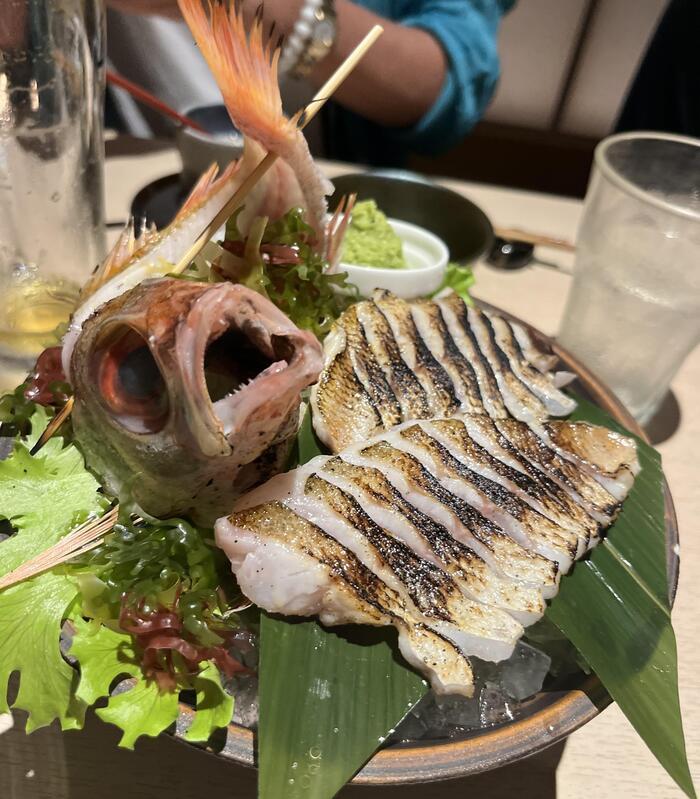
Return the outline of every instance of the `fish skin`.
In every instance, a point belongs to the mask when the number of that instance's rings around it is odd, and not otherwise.
[[[145,282],[101,307],[86,323],[74,350],[72,363],[76,401],[73,416],[76,438],[91,468],[102,476],[109,493],[129,497],[148,515],[190,514],[197,522],[210,523],[228,508],[236,495],[282,468],[298,428],[301,390],[315,381],[322,364],[320,346],[312,333],[300,330],[266,298],[243,286],[227,283],[211,284],[168,278]],[[205,381],[204,355],[209,344],[229,331],[238,331],[237,346],[253,352],[250,379],[233,385],[234,390],[213,404]],[[134,393],[121,375],[126,356],[119,348],[133,339],[134,347],[159,374],[154,396]],[[233,366],[248,367],[241,355]],[[135,379],[144,379],[142,370]]]
[[[243,510],[215,522],[216,542],[231,560],[242,591],[252,601],[271,612],[283,612],[306,616],[318,615],[322,623],[330,626],[349,623],[397,627],[400,650],[408,662],[428,676],[434,689],[439,693],[473,695],[473,676],[470,664],[454,643],[422,623],[418,614],[406,607],[400,596],[377,577],[350,551],[314,524],[299,516],[279,501]]]
[[[338,578],[356,586],[358,573],[373,575],[375,595],[393,596],[409,617],[383,610],[381,616],[364,620],[347,593],[333,605],[333,623],[393,624],[404,636],[406,624],[437,634],[453,643],[465,659],[473,655],[496,662],[509,654],[524,625],[533,623],[544,612],[544,600],[556,594],[559,576],[594,543],[587,532],[598,525],[587,499],[566,492],[562,482],[586,482],[588,494],[606,491],[593,475],[609,480],[638,470],[634,441],[592,425],[559,421],[543,424],[541,439],[526,423],[476,414],[457,418],[408,421],[331,456],[318,456],[293,471],[275,477],[238,500],[232,513],[216,522],[217,542],[229,556],[244,591],[261,607],[287,614],[299,613],[298,593],[317,591],[315,581],[307,591],[305,584],[325,562],[317,537],[335,541],[345,553],[346,568]],[[430,678],[438,694],[456,690],[468,695],[473,687],[467,682],[456,689],[458,660],[451,660],[438,677],[416,658],[408,660]],[[294,540],[286,539],[285,563],[267,547],[279,539],[279,524],[268,521],[275,512],[301,531]],[[318,615],[324,623],[328,599],[316,594],[303,603],[303,615]],[[629,486],[621,479],[617,499],[611,496],[608,520],[613,519]],[[260,586],[255,575],[275,570],[279,577],[270,587]],[[573,501],[581,510],[565,523]],[[504,516],[509,516],[523,525],[519,532]]]
[[[335,453],[354,443],[407,420],[439,418],[481,413],[496,419],[513,417],[531,423],[543,422],[550,414],[567,415],[576,404],[556,387],[559,374],[540,370],[552,366],[551,360],[537,349],[524,330],[499,317],[469,306],[455,294],[436,300],[403,301],[385,290],[376,290],[372,298],[353,305],[336,322],[324,345],[325,368],[311,395],[314,426],[318,437]]]

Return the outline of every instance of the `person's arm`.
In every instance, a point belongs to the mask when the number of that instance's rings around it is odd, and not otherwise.
[[[349,0],[335,0],[338,23],[337,39],[329,56],[313,70],[310,79],[318,86],[332,73],[374,24],[381,24],[386,30],[333,97],[340,104],[369,120],[390,129],[409,146],[426,151],[445,149],[462,138],[481,117],[494,91],[499,73],[497,30],[502,17],[515,0],[420,0],[395,4],[414,10],[397,21],[390,21]],[[264,5],[266,21],[276,20],[276,25],[285,35],[292,31],[303,0],[266,0]],[[245,0],[244,10],[252,15],[259,6],[258,0]]]
[[[416,122],[430,107],[437,97],[445,77],[446,59],[443,50],[432,35],[418,28],[407,28],[383,18],[348,0],[337,0],[338,35],[332,51],[313,71],[309,79],[318,86],[337,68],[366,33],[376,24],[381,24],[386,31],[335,95],[336,100],[352,110],[380,124],[391,126],[407,126]],[[287,36],[291,33],[302,6],[302,0],[267,0],[263,5],[265,22],[270,26],[274,21],[276,33]],[[174,16],[178,14],[176,0],[109,0],[110,6],[128,13],[144,13]],[[243,12],[250,23],[260,5],[259,0],[244,0]]]
[[[313,70],[311,77],[314,83],[320,86],[342,62],[369,30],[376,24],[381,24],[385,30],[383,34],[336,93],[334,99],[353,111],[379,124],[391,127],[409,127],[419,121],[435,102],[445,81],[447,60],[444,50],[432,34],[422,29],[390,21],[347,0],[337,0],[336,7],[338,22],[338,35],[331,54]]]
[[[390,21],[349,0],[336,0],[338,32],[332,51],[311,73],[310,78],[318,87],[336,69],[373,25],[381,24],[386,31],[336,93],[334,99],[344,106],[375,123],[399,130],[411,143],[421,147],[446,146],[462,137],[479,118],[492,94],[498,75],[496,33],[499,19],[514,0],[425,0],[413,4],[417,12],[397,22]],[[283,36],[291,34],[304,0],[266,0],[263,6],[265,22]],[[107,0],[120,10],[174,15],[177,0]],[[260,0],[243,0],[243,12],[250,23],[260,7]]]

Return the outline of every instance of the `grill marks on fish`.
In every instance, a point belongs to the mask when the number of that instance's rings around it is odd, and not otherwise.
[[[553,375],[540,372],[536,366],[551,365],[550,359],[536,348],[524,330],[499,317],[470,308],[456,294],[437,301],[422,300],[408,303],[383,290],[376,290],[373,299],[355,304],[339,318],[325,345],[326,370],[312,393],[314,424],[319,437],[335,452],[366,438],[370,421],[367,407],[374,408],[377,422],[371,434],[411,419],[443,418],[466,413],[483,413],[495,418],[515,417],[531,423],[545,419],[549,413],[562,415],[570,412],[576,404],[555,386]],[[346,408],[351,385],[362,387],[355,394],[363,423],[356,425],[352,416],[338,416],[337,407]]]
[[[532,623],[544,613],[544,603],[538,591],[499,577],[475,551],[451,536],[449,530],[408,502],[379,469],[356,466],[336,457],[327,461],[321,470],[324,478],[343,488],[354,497],[370,517],[390,535],[402,541],[418,555],[436,564],[450,574],[464,594],[477,601],[506,610],[520,623]]]
[[[599,482],[575,463],[563,457],[551,447],[528,426],[514,424],[512,420],[495,420],[494,425],[507,441],[533,465],[561,487],[590,514],[601,523],[607,525],[611,523],[618,508],[618,500]]]
[[[604,506],[609,521],[619,509],[619,501],[600,483],[619,473],[616,491],[625,495],[625,475],[638,469],[633,441],[582,423],[552,422],[534,432],[525,423],[477,414],[459,418],[411,421],[333,456],[320,456],[286,475],[280,475],[240,500],[233,515],[216,523],[217,541],[227,551],[244,593],[264,608],[291,614],[317,615],[327,624],[353,622],[395,625],[405,656],[428,676],[437,691],[446,692],[462,681],[460,691],[468,695],[473,687],[464,660],[472,655],[495,661],[508,657],[525,624],[533,623],[544,612],[544,600],[556,594],[559,577],[597,539],[600,510]],[[255,581],[252,568],[283,574],[279,582]],[[585,484],[596,506],[569,487]],[[408,637],[408,631],[420,630],[423,649]],[[426,652],[434,653],[438,667],[426,667]],[[284,549],[266,549],[269,540]]]
[[[408,367],[418,378],[426,393],[432,415],[448,416],[456,412],[460,406],[451,380],[445,369],[440,365],[420,334],[412,317],[410,305],[387,291],[378,290],[373,300],[387,320],[404,361]]]
[[[456,495],[483,507],[486,514],[493,518],[521,545],[556,562],[561,569],[567,572],[577,554],[583,554],[587,540],[580,546],[577,535],[560,526],[533,508],[507,487],[453,457],[448,450],[419,426],[415,425],[404,430],[395,440],[400,448],[405,448],[417,458],[430,463],[434,474]]]
[[[468,408],[469,412],[481,412],[483,401],[477,376],[471,364],[457,346],[449,332],[440,306],[434,302],[422,300],[412,303],[412,313],[415,324],[422,337],[450,377],[461,408]]]
[[[535,479],[529,474],[510,464],[513,460],[508,457],[508,451],[503,450],[504,460],[499,460],[475,439],[479,429],[470,429],[473,419],[469,418],[462,423],[450,420],[437,420],[433,423],[423,427],[428,433],[453,454],[458,461],[478,470],[512,492],[537,511],[562,527],[574,532],[580,543],[577,548],[578,556],[591,545],[591,539],[597,539],[599,534],[599,524],[587,514],[557,485],[540,473]],[[488,418],[478,419],[482,425],[490,426],[492,434],[499,435],[498,430]]]
[[[349,623],[383,626],[393,625],[398,631],[400,649],[407,661],[449,692],[473,694],[473,677],[469,661],[452,641],[422,623],[419,615],[406,608],[399,595],[385,584],[350,551],[316,525],[304,519],[278,501],[237,512],[234,524],[225,519],[217,523],[217,543],[232,559],[241,589],[255,603],[273,612],[293,613],[297,615],[318,615],[322,623],[330,626]]]
[[[360,303],[354,307],[367,335],[367,340],[372,353],[387,379],[394,393],[402,413],[402,419],[430,414],[430,403],[424,387],[402,357],[402,353],[387,319],[378,306],[372,303]]]
[[[402,493],[417,506],[438,514],[448,521],[452,533],[467,546],[472,546],[504,576],[523,582],[527,585],[541,589],[546,597],[553,596],[556,591],[558,569],[556,565],[543,557],[527,551],[494,521],[482,512],[489,510],[480,500],[476,491],[471,495],[476,504],[451,492],[416,458],[395,448],[385,440],[381,440],[361,450],[359,463],[369,466],[380,464],[382,470],[395,485],[403,484]],[[350,453],[344,453],[345,458],[358,458]]]

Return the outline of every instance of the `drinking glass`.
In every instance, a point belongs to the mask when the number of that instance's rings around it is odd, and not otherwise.
[[[105,253],[103,198],[103,143],[102,130],[105,32],[103,0],[1,0],[0,23],[0,363],[5,369],[28,364],[41,349],[56,341],[56,327],[67,319],[77,299],[78,288]]]
[[[560,343],[570,350],[608,384],[641,423],[647,422],[659,405],[684,358],[700,342],[700,140],[658,133],[637,132],[612,136],[598,144],[578,237],[575,270],[559,337]]]

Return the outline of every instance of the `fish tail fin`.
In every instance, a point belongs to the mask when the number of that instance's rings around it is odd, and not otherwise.
[[[279,46],[274,46],[269,37],[264,36],[261,14],[257,15],[250,31],[246,29],[241,10],[233,2],[228,8],[222,3],[212,3],[208,0],[178,0],[182,14],[217,83],[232,121],[247,140],[254,141],[286,162],[293,172],[303,195],[310,217],[308,221],[318,231],[322,231],[326,208],[325,195],[332,192],[332,186],[324,177],[312,159],[307,143],[298,125],[298,115],[291,119],[286,116],[283,110],[278,81]]]
[[[246,30],[241,10],[234,2],[228,8],[222,3],[207,3],[208,11],[200,0],[178,0],[184,18],[222,93],[226,107],[234,123],[243,134],[258,141],[267,149],[282,155],[296,141],[297,125],[284,114],[277,76],[279,49],[264,35],[262,20],[257,16],[249,32]]]

